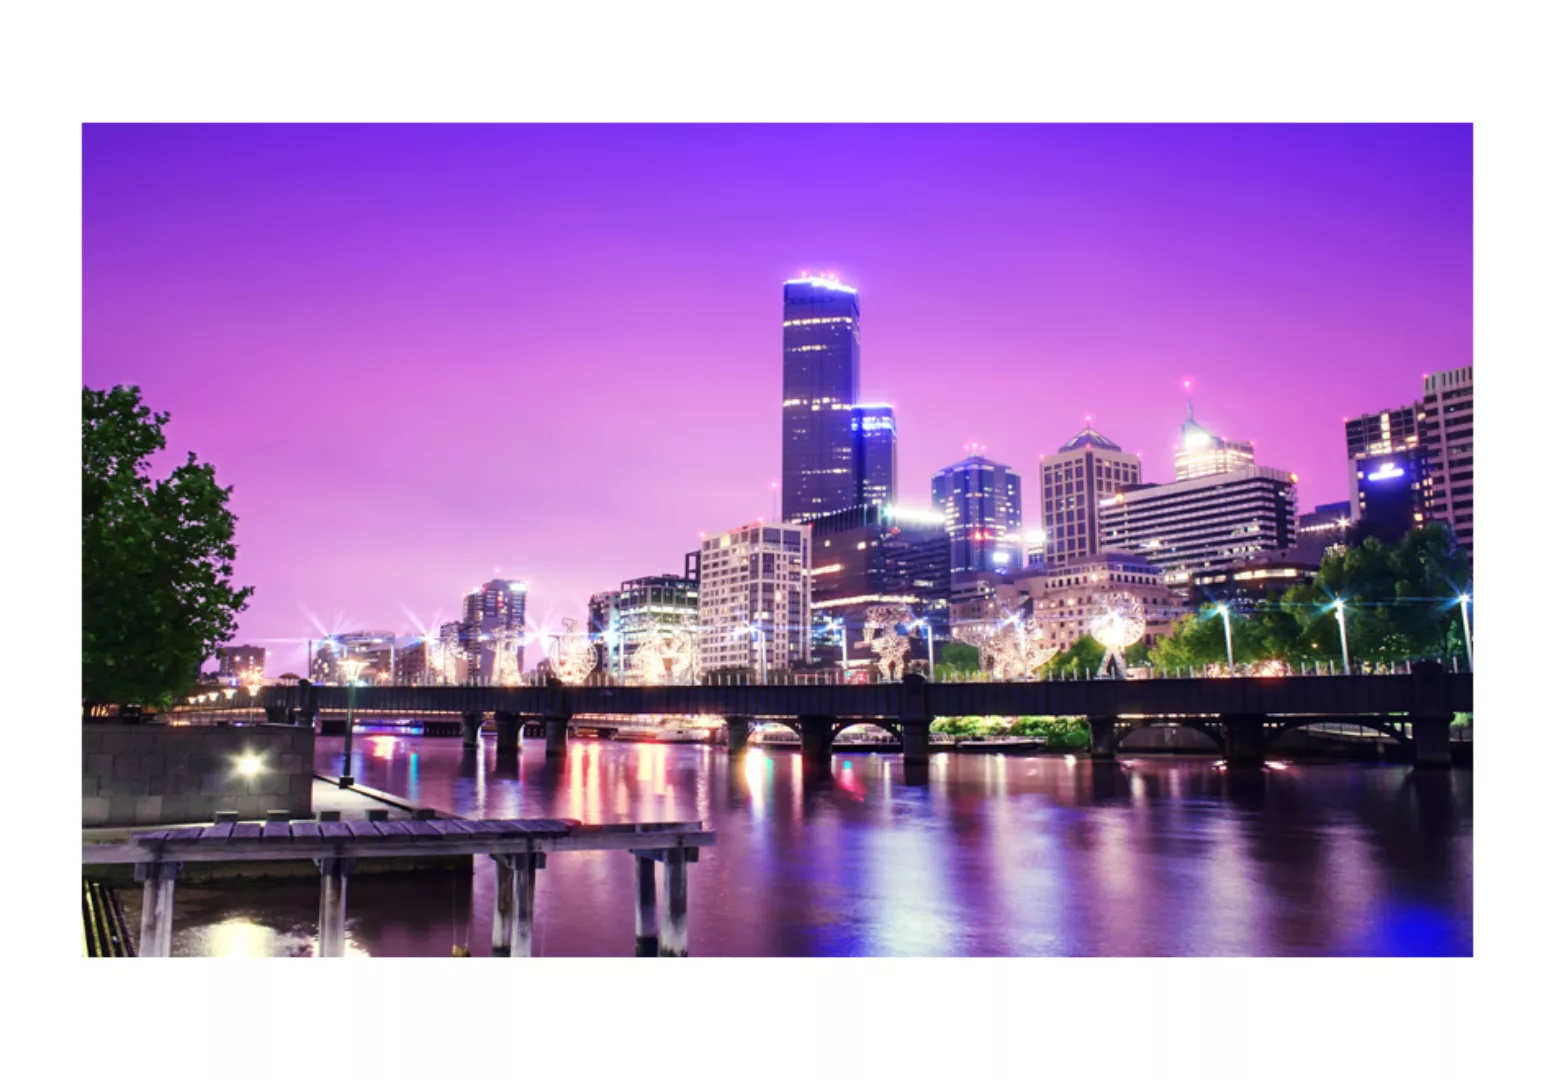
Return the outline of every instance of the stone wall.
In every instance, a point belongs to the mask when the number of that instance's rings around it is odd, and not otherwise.
[[[280,725],[230,726],[194,726],[87,724],[83,726],[82,827],[118,826],[213,822],[216,811],[237,811],[242,819],[263,819],[269,810],[285,810],[294,817],[312,817],[314,734],[312,728]],[[249,754],[259,759],[259,770],[251,776],[239,771],[239,761]]]

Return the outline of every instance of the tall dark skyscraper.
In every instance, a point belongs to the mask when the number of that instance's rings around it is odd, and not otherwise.
[[[861,505],[892,505],[896,502],[897,480],[897,432],[893,406],[886,404],[860,404],[855,406],[852,421],[855,438],[855,452],[859,462],[860,490],[857,503]]]
[[[853,429],[860,379],[860,330],[858,292],[833,278],[799,278],[784,283],[782,516],[785,522],[798,522],[861,504],[862,472]]]
[[[518,580],[494,579],[470,591],[464,598],[462,628],[463,640],[472,671],[482,680],[491,680],[496,674],[496,654],[490,646],[482,644],[482,637],[505,632],[516,636],[516,662],[518,672],[523,670],[524,653],[522,636],[525,626],[527,583]]]

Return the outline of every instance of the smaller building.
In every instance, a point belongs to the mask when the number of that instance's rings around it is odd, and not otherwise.
[[[347,681],[342,663],[349,659],[364,662],[357,681],[364,683],[390,683],[395,673],[396,636],[390,631],[359,631],[335,635],[314,643],[310,665],[310,676],[315,683],[340,685]]]
[[[1191,400],[1188,404],[1188,416],[1181,429],[1182,439],[1174,452],[1175,479],[1180,480],[1235,471],[1255,465],[1252,443],[1232,441],[1217,434],[1194,419]]]
[[[1268,551],[1232,566],[1196,573],[1191,577],[1188,610],[1197,610],[1207,604],[1225,604],[1244,614],[1274,604],[1287,589],[1315,581],[1320,569],[1322,553],[1308,545],[1299,548]]]
[[[218,649],[218,677],[224,680],[246,681],[252,678],[262,678],[267,658],[267,651],[263,646],[239,645],[237,646],[225,646]]]
[[[1164,583],[1162,571],[1142,556],[1120,551],[1102,551],[998,587],[1000,606],[1030,612],[1042,629],[1045,641],[1066,650],[1089,633],[1093,619],[1104,612],[1107,597],[1126,592],[1139,600],[1146,620],[1143,642],[1149,646],[1169,634],[1174,619],[1181,611],[1180,604]]]
[[[860,499],[862,504],[882,506],[895,503],[897,495],[897,429],[893,406],[888,404],[859,404],[854,406],[852,423],[855,442],[855,453],[860,475]]]
[[[785,669],[809,662],[812,632],[810,603],[811,529],[810,525],[756,522],[704,538],[700,551],[698,593],[698,635],[699,671],[708,672],[732,668],[752,671]]]
[[[1384,454],[1357,456],[1351,460],[1351,489],[1354,495],[1357,520],[1357,537],[1376,536],[1387,542],[1395,542],[1411,529],[1421,527],[1427,519],[1433,483],[1424,447],[1414,446]]]

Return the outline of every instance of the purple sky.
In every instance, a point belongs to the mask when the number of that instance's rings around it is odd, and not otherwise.
[[[929,476],[975,439],[1027,478],[1029,527],[1039,461],[1093,417],[1097,428],[1143,458],[1146,481],[1168,480],[1188,376],[1199,420],[1229,436],[1254,439],[1259,462],[1299,473],[1302,508],[1346,497],[1342,417],[1413,400],[1423,373],[1472,363],[1472,140],[1469,126],[124,126],[87,126],[84,135],[84,382],[139,384],[149,405],[170,412],[169,449],[213,462],[239,516],[237,579],[258,587],[237,640],[268,640],[276,673],[300,663],[302,640],[325,629],[410,628],[456,616],[462,592],[497,572],[530,580],[533,623],[582,614],[587,595],[634,576],[675,570],[705,532],[770,515],[780,456],[781,282],[801,269],[835,271],[861,291],[864,394],[898,407],[902,503],[928,506]]]

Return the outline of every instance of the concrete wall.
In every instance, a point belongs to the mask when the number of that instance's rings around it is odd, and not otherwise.
[[[216,811],[236,810],[243,819],[262,819],[270,809],[285,810],[297,817],[312,817],[314,731],[306,727],[260,725],[243,727],[88,724],[83,725],[82,827],[213,822]],[[240,775],[236,761],[248,753],[260,758],[261,768],[255,776]]]

